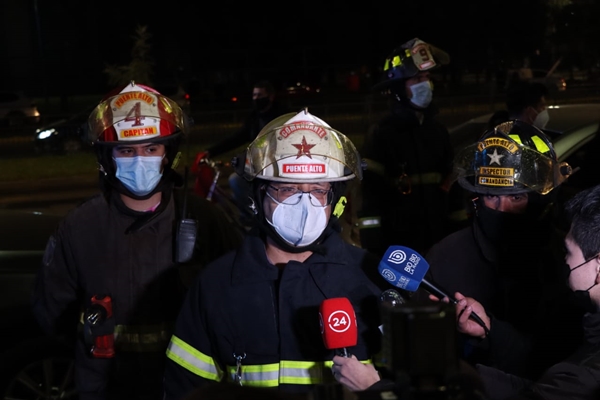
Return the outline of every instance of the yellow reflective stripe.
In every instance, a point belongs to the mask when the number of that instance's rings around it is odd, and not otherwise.
[[[402,65],[402,61],[399,55],[397,55],[392,58],[392,67],[396,67]]]
[[[507,135],[516,142],[522,145],[522,142],[520,136],[515,134],[510,134],[512,135]]]
[[[532,136],[531,139],[533,142],[536,150],[541,153],[545,153],[550,152],[550,148],[544,140],[540,137],[536,135],[537,136]],[[523,145],[521,139],[518,135],[514,134],[510,135],[509,136],[509,137],[519,144]]]
[[[277,387],[279,384],[279,363],[274,364],[256,365],[242,365],[241,370],[241,375],[242,383],[247,386],[266,387]],[[232,380],[237,370],[237,366],[227,366],[228,375]]]
[[[220,381],[223,377],[223,373],[216,364],[213,359],[197,350],[177,337],[173,336],[168,346],[166,353],[167,357],[184,368],[195,374],[204,378],[216,381]]]
[[[282,384],[314,385],[329,382],[333,382],[333,377],[331,374],[332,361],[301,361],[281,360],[280,363],[259,365],[241,365],[242,384],[246,386],[263,387],[275,387]],[[228,378],[232,380],[237,370],[237,366],[227,366]],[[360,360],[364,364],[372,364],[372,360]]]
[[[372,228],[377,228],[381,226],[381,221],[380,217],[362,217],[364,218],[359,218],[357,222],[359,229]]]
[[[307,385],[324,383],[323,375],[326,369],[325,362],[299,361],[294,361],[282,360],[280,363],[280,384],[296,384]]]
[[[532,139],[535,145],[537,150],[541,153],[545,153],[550,151],[550,149],[546,142],[541,138],[538,136],[533,136]]]
[[[159,324],[121,325],[116,325],[114,329],[114,335],[115,347],[117,351],[138,352],[154,352],[158,351],[162,352],[169,341],[173,330],[173,323],[161,323]],[[84,326],[83,315],[83,311],[80,315],[80,324]]]

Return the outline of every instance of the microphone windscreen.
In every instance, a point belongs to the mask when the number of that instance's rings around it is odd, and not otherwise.
[[[381,276],[394,286],[410,291],[416,291],[423,279],[429,268],[429,264],[420,254],[413,250],[403,246],[395,245],[388,248],[379,264],[378,269]]]
[[[355,313],[352,305],[348,299],[344,297],[334,298],[324,300],[321,304],[319,311],[321,330],[324,344],[327,349],[338,349],[355,346],[357,342],[358,333]]]

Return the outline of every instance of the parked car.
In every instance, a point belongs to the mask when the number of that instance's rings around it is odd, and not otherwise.
[[[89,148],[86,132],[86,124],[93,107],[90,107],[70,117],[57,120],[41,127],[35,130],[34,143],[34,149],[37,154],[45,153],[66,154],[78,152]]]
[[[0,349],[0,399],[76,399],[73,375],[73,352],[67,340],[46,336],[41,330],[31,311],[30,298],[35,276],[41,264],[46,243],[62,216],[42,213],[9,209],[0,209],[0,316],[0,329],[3,339]]]
[[[26,124],[37,124],[40,120],[40,114],[34,101],[26,96],[22,91],[0,91],[0,121],[5,125],[14,126],[18,126]]]
[[[576,171],[561,187],[556,203],[560,210],[565,202],[577,192],[600,183],[600,176],[596,171],[600,166],[596,158],[600,151],[600,103],[590,103],[588,104],[576,104],[556,105],[548,107],[550,119],[544,130],[553,143],[559,161],[569,163]],[[449,129],[451,139],[456,154],[466,146],[476,141],[485,130],[492,113],[488,113],[467,121]],[[456,182],[452,189],[456,221],[462,221],[466,220],[466,210],[460,207],[459,195],[454,192],[462,192]]]

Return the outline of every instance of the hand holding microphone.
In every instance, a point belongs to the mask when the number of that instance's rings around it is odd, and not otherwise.
[[[378,269],[381,276],[394,286],[410,291],[416,291],[421,284],[431,294],[442,300],[445,296],[452,304],[456,305],[458,301],[441,288],[427,281],[424,277],[429,268],[428,262],[417,252],[407,247],[395,245],[388,248],[379,264]],[[484,329],[485,335],[489,334],[489,329],[480,317],[474,311],[468,316]]]

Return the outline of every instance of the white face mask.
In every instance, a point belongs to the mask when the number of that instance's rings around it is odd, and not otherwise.
[[[540,129],[544,129],[549,121],[549,114],[547,109],[544,109],[544,110],[538,113],[534,121],[533,120],[533,125]]]
[[[412,93],[412,98],[409,100],[416,106],[422,108],[427,108],[432,100],[432,87],[430,81],[424,81],[410,86],[409,87]]]
[[[327,226],[327,219],[325,207],[321,207],[313,206],[310,202],[308,194],[299,194],[296,196],[302,196],[300,203],[293,205],[278,203],[272,215],[272,222],[267,219],[267,221],[284,240],[294,246],[305,246],[310,244],[317,240]]]
[[[165,156],[138,156],[134,157],[113,157],[117,166],[116,177],[122,182],[124,186],[134,194],[139,196],[143,196],[151,192],[158,184],[162,176],[162,161]]]

